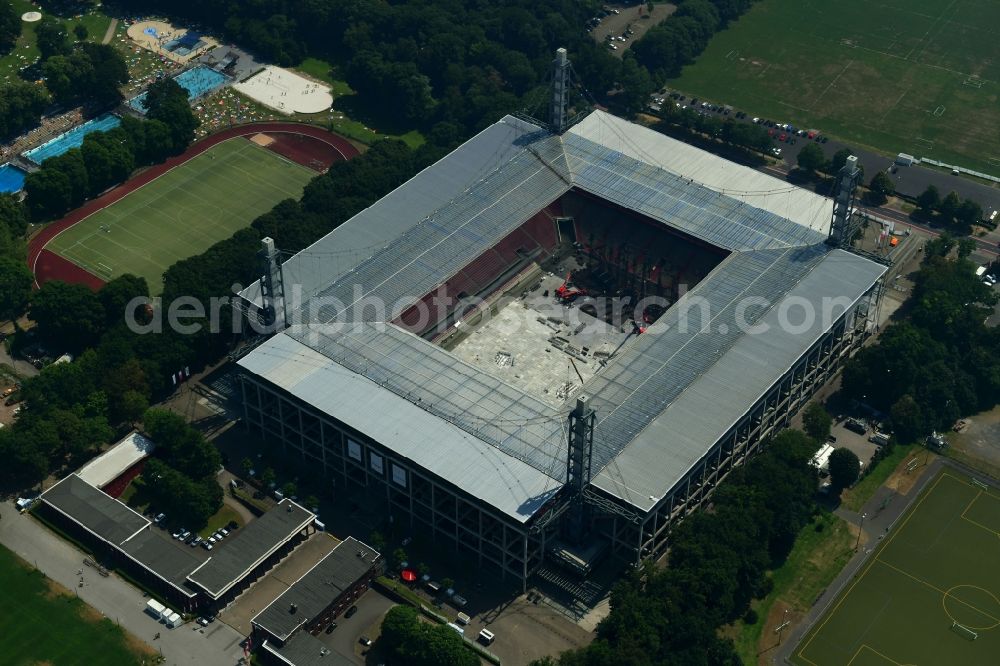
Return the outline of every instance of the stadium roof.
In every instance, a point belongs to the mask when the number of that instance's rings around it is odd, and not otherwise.
[[[74,473],[69,475],[44,492],[39,498],[44,502],[97,537],[113,545],[118,546],[148,526],[150,522],[126,505],[87,483]]]
[[[258,565],[311,523],[316,516],[290,499],[284,499],[275,507],[237,531],[213,551],[212,556],[202,565],[187,576],[187,580],[201,588],[214,599],[218,599],[251,570]]]
[[[290,326],[241,359],[239,364],[519,520],[525,521],[561,486],[565,473],[567,405],[554,409],[422,339],[386,323],[542,209],[572,189],[583,190],[731,252],[705,279],[582,388],[599,412],[594,454],[595,485],[645,510],[689,470],[832,323],[819,321],[794,333],[775,328],[767,335],[751,335],[736,326],[736,317],[773,324],[786,307],[805,300],[821,313],[825,295],[856,303],[885,271],[875,262],[825,246],[833,205],[828,199],[597,110],[561,136],[512,117],[506,117],[282,265],[286,294],[299,287],[304,298],[288,306]],[[683,305],[699,297],[709,303],[711,329],[675,326]],[[750,297],[768,304],[744,313],[739,303]],[[365,305],[377,299],[391,308],[381,315]],[[259,298],[258,286],[241,294],[252,302]]]
[[[302,626],[318,616],[345,591],[349,589],[370,570],[380,556],[378,552],[349,536],[252,619],[252,623],[278,639],[283,643]],[[296,611],[291,611],[293,605]]]
[[[137,432],[132,432],[127,436],[100,455],[79,469],[76,473],[82,480],[96,488],[101,488],[112,481],[133,465],[149,456],[155,448],[155,444],[150,440]]]

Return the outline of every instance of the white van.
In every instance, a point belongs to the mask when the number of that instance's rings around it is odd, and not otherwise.
[[[490,631],[484,628],[480,632],[478,636],[479,641],[486,645],[490,645],[495,639],[495,635]]]
[[[470,616],[464,613],[459,612],[456,617],[456,623],[464,626],[469,624],[471,620]]]

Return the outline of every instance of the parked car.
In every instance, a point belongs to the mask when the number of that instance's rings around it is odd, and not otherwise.
[[[338,626],[336,622],[331,622],[331,624],[326,628],[325,633],[329,634],[333,632],[337,627]]]
[[[177,539],[179,539],[184,530],[183,529],[179,529],[171,534],[172,538]]]
[[[351,606],[345,613],[344,617],[349,618],[358,612],[357,606]]]
[[[200,545],[203,541],[203,539],[199,536],[192,540],[189,545],[193,547]]]
[[[155,524],[162,524],[166,518],[166,514],[162,513],[160,513],[155,516],[154,521]]]
[[[364,646],[367,647],[371,646],[373,642],[371,639],[366,636],[361,636],[359,639],[359,643]]]

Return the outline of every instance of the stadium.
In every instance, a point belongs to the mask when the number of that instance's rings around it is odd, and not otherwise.
[[[303,464],[324,470],[337,494],[350,492],[383,503],[392,518],[524,583],[548,561],[585,575],[609,552],[633,564],[665,554],[672,528],[706,502],[715,486],[768,442],[875,329],[885,265],[850,248],[855,233],[853,161],[846,168],[833,201],[598,110],[569,122],[566,99],[568,68],[563,50],[555,63],[551,123],[507,115],[302,252],[283,260],[267,238],[262,253],[265,276],[240,294],[238,303],[251,319],[276,329],[239,358],[246,426]]]

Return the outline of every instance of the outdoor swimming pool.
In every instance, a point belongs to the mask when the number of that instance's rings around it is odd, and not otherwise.
[[[229,79],[225,75],[205,65],[200,65],[175,76],[174,80],[188,92],[188,99],[193,100],[223,85]],[[145,91],[128,101],[128,105],[141,113],[145,113],[145,108],[141,105],[146,96]]]
[[[96,131],[108,131],[120,125],[120,118],[111,114],[104,114],[66,132],[33,149],[25,152],[23,156],[39,164],[50,158],[63,154],[71,149],[81,146],[86,135]]]
[[[17,167],[9,164],[5,164],[0,167],[0,193],[9,193],[16,192],[22,189],[26,174],[24,171]]]

